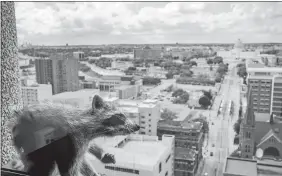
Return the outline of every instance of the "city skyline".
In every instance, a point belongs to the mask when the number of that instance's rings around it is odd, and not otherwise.
[[[126,44],[180,43],[233,43],[239,38],[243,39],[243,43],[276,43],[282,40],[282,26],[279,26],[282,16],[281,10],[282,6],[282,2],[245,2],[241,3],[227,2],[118,2],[45,2],[16,2],[16,10],[18,39],[19,43],[28,42],[37,45],[63,45],[67,44],[72,45]]]

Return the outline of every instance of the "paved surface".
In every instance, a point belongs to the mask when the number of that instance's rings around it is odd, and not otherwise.
[[[233,130],[233,125],[238,117],[239,106],[240,96],[240,85],[239,83],[240,79],[236,73],[236,62],[229,65],[230,69],[224,80],[219,93],[215,100],[215,102],[210,118],[210,130],[207,145],[204,150],[203,168],[198,170],[198,175],[201,176],[206,173],[210,176],[222,176],[223,172],[223,167],[227,156],[233,152],[235,148],[233,141],[235,134]],[[234,115],[232,116],[229,115],[228,108],[230,100],[233,100],[234,104]],[[223,110],[219,116],[216,115],[221,101],[223,102]],[[210,156],[210,152],[213,152],[213,156]],[[214,125],[211,124],[214,123]]]

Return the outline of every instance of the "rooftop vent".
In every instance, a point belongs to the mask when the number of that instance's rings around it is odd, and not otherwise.
[[[275,128],[274,131],[275,133],[279,133],[279,128]]]

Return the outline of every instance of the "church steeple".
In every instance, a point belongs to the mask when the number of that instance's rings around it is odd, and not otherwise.
[[[244,119],[244,121],[243,121],[245,125],[251,126],[255,126],[255,117],[253,109],[253,103],[252,88],[249,84],[248,86],[248,90],[247,101],[247,107]]]

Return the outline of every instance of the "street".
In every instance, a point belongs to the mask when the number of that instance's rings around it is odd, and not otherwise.
[[[236,74],[236,64],[230,64],[230,70],[225,77],[225,78],[221,87],[221,90],[215,100],[215,104],[214,104],[212,112],[216,112],[219,108],[221,100],[223,102],[223,106],[222,111],[218,117],[216,113],[212,113],[210,120],[210,129],[209,133],[208,144],[203,151],[206,151],[203,162],[203,169],[198,171],[198,175],[201,176],[206,173],[210,176],[222,176],[223,172],[223,167],[226,159],[228,155],[232,153],[235,149],[234,144],[233,146],[233,141],[235,134],[233,130],[233,125],[238,117],[239,106],[240,96],[240,83],[239,85],[240,78]],[[234,112],[233,116],[229,115],[228,108],[230,100],[234,101]],[[213,152],[213,156],[209,156],[211,152]],[[214,125],[211,125],[213,121]]]

